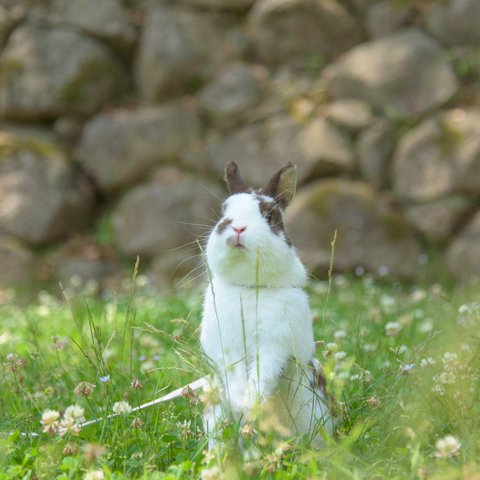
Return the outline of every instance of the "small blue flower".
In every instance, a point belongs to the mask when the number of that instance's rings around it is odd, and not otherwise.
[[[414,367],[416,365],[412,364],[407,364],[402,367],[402,371],[406,373],[410,372]]]
[[[101,383],[105,383],[110,381],[110,375],[108,374],[104,376],[99,378],[99,380]]]

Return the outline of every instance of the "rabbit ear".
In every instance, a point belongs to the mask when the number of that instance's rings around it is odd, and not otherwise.
[[[297,178],[296,166],[292,162],[288,162],[287,165],[282,168],[273,176],[265,187],[260,191],[264,194],[273,197],[280,205],[284,210],[291,202],[295,194]]]
[[[238,166],[234,161],[230,161],[227,165],[225,169],[225,180],[229,193],[232,194],[248,192],[249,189],[241,176]]]

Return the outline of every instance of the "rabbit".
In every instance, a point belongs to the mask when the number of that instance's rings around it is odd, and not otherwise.
[[[221,393],[220,403],[205,407],[204,424],[209,440],[209,449],[215,446],[219,421],[230,415],[241,425],[247,421],[253,407],[258,404],[267,406],[290,435],[305,439],[315,446],[322,445],[322,431],[333,434],[334,420],[330,410],[325,380],[320,363],[314,357],[315,345],[312,327],[312,318],[307,295],[303,289],[307,279],[306,271],[284,230],[283,212],[292,200],[296,189],[296,166],[290,162],[278,171],[264,187],[255,191],[246,185],[235,162],[229,162],[225,170],[225,179],[230,195],[223,204],[222,217],[210,233],[205,250],[209,279],[204,299],[200,338],[203,351],[212,364],[215,375],[213,381]]]

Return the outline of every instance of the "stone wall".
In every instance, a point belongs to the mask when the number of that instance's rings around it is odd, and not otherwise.
[[[298,166],[300,188],[287,216],[287,229],[309,267],[319,273],[329,267],[332,237],[337,230],[334,267],[340,271],[368,271],[408,278],[420,277],[432,248],[441,252],[446,267],[456,278],[480,274],[480,2],[476,0],[157,0],[0,0],[0,286],[76,278],[76,282],[94,279],[104,286],[121,276],[122,265],[140,255],[143,267],[160,285],[174,278],[184,278],[199,262],[197,241],[215,220],[223,191],[222,174],[226,161],[237,160],[247,180],[258,186],[277,168],[292,159]]]

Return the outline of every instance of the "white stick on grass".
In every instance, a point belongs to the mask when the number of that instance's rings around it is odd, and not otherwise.
[[[194,391],[201,389],[209,383],[208,377],[203,377],[173,391],[163,396],[131,409],[129,413],[139,411],[152,406],[172,400],[181,396],[183,392],[187,389]],[[78,425],[80,429],[100,422],[105,420],[123,415],[122,413],[111,413],[113,414],[87,421]],[[38,437],[42,435],[41,433],[33,432],[28,433],[22,432],[19,435],[29,437]],[[9,435],[10,435],[16,432],[10,432]]]

